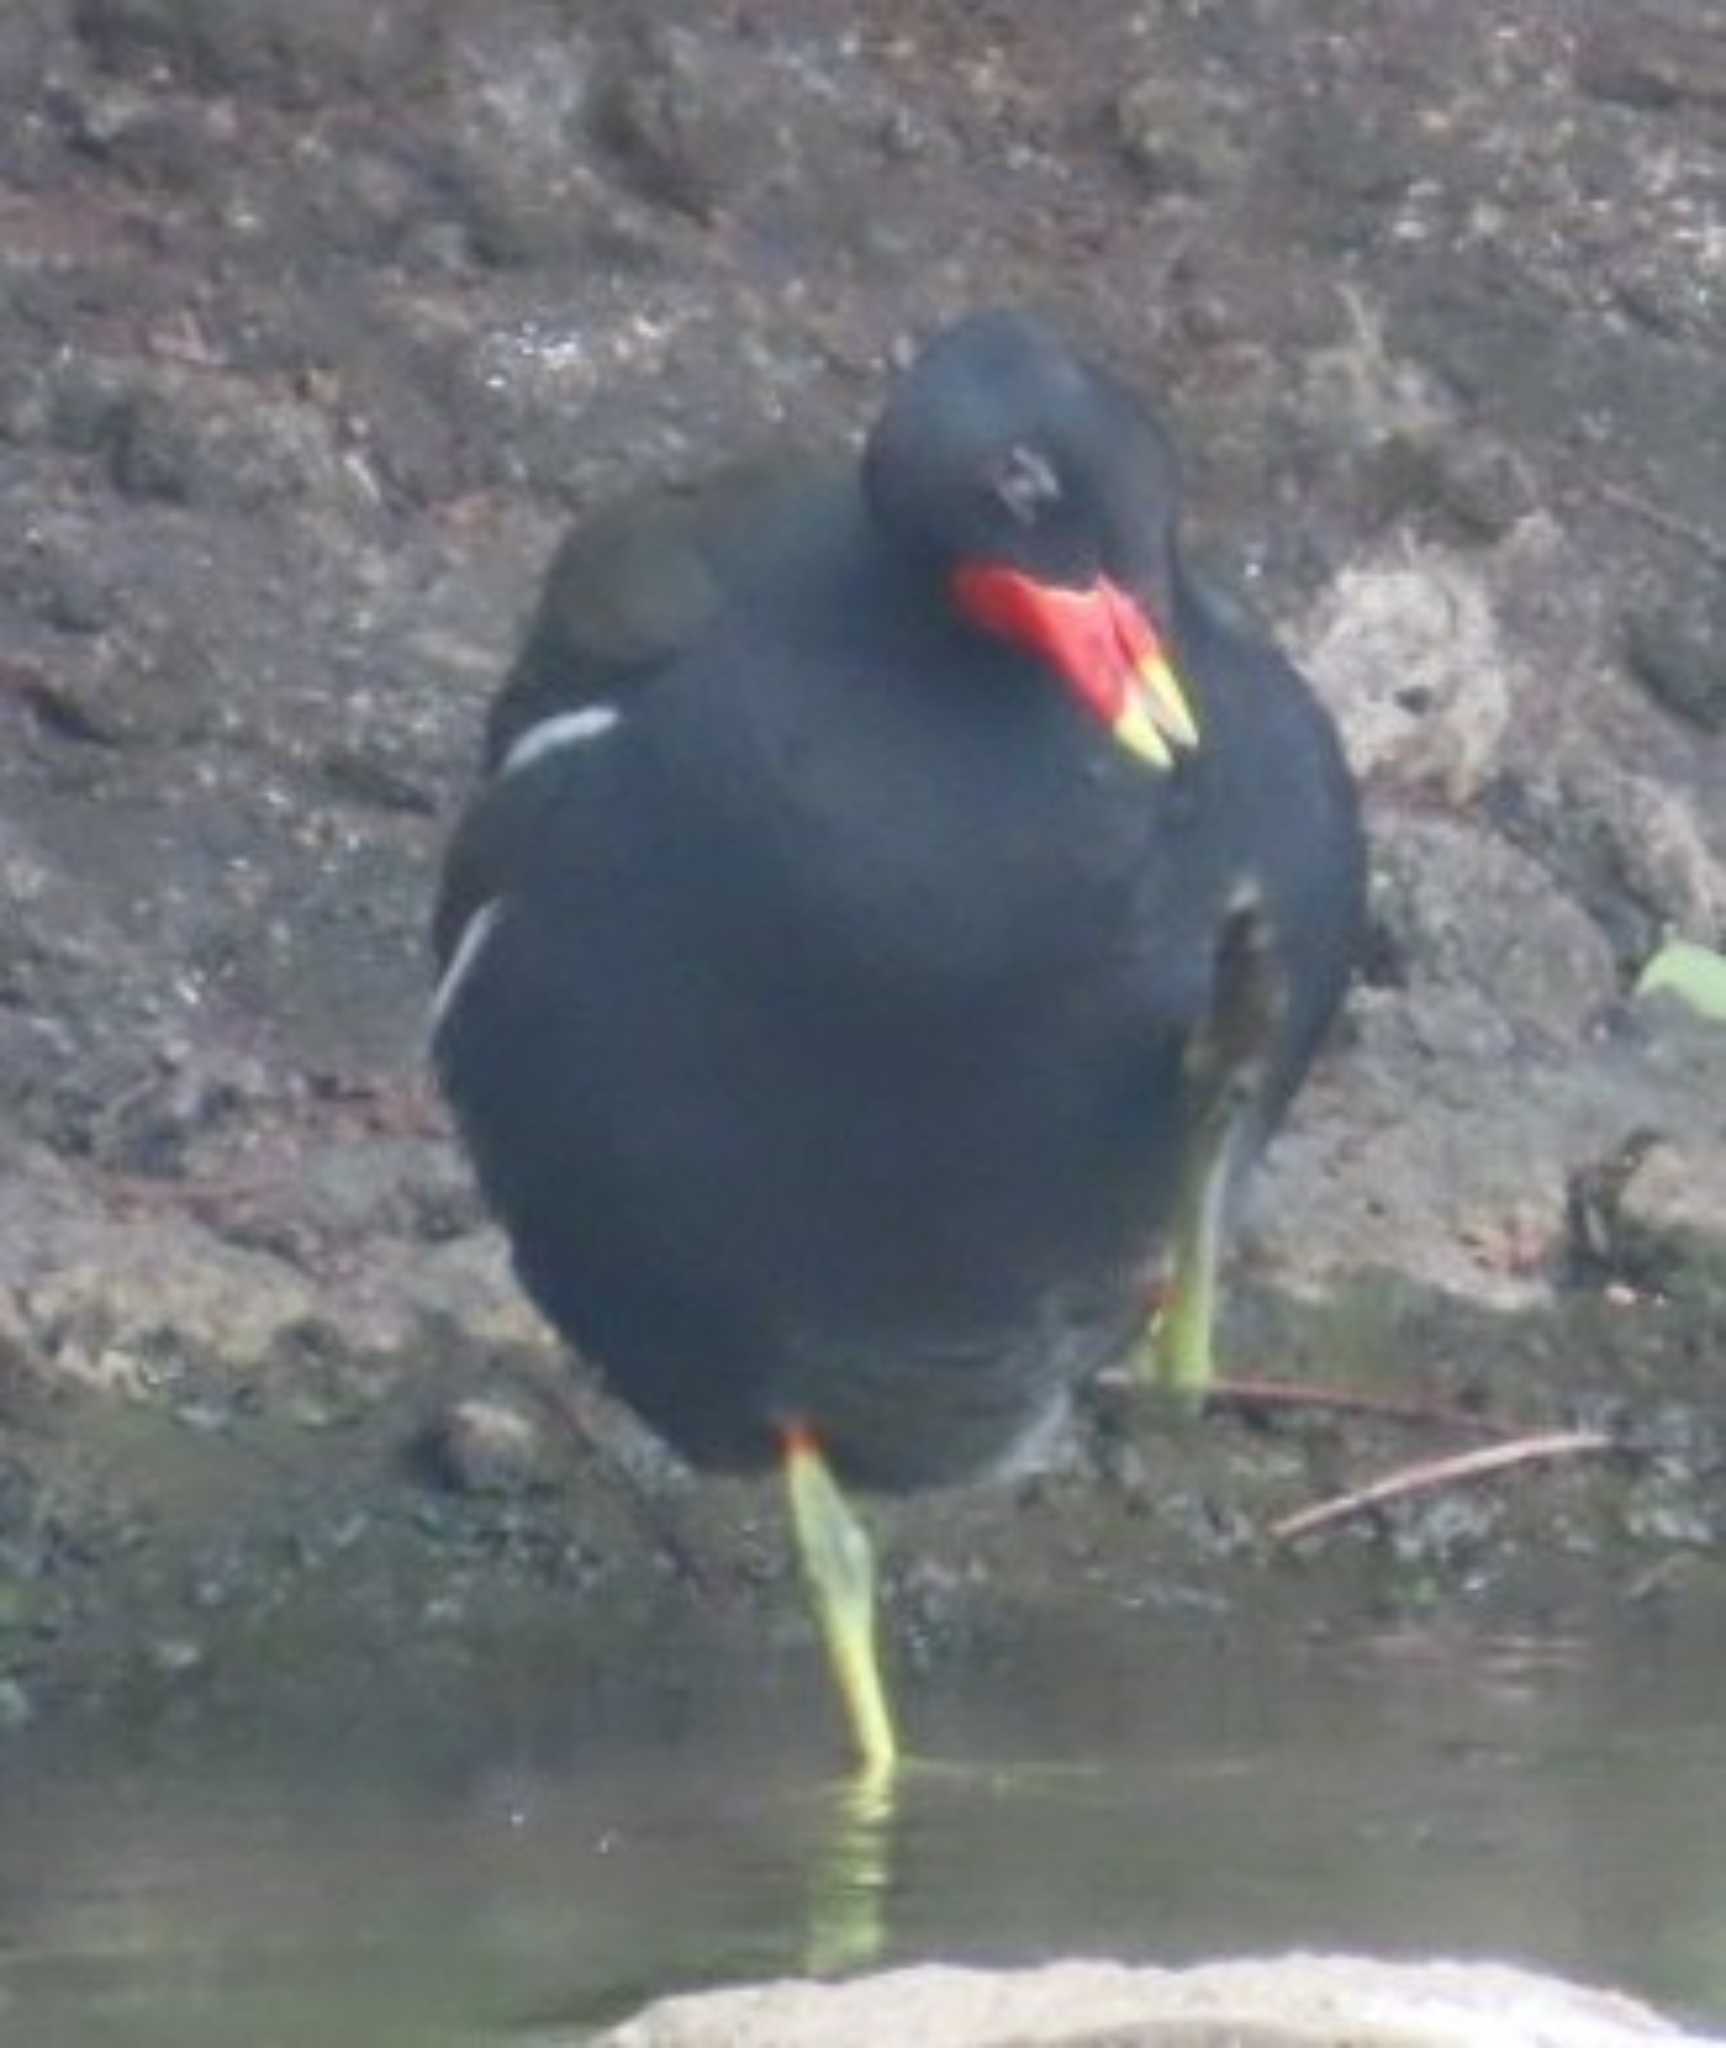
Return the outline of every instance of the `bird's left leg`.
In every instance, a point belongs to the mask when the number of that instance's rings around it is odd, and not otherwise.
[[[1172,1243],[1172,1276],[1159,1313],[1138,1358],[1140,1375],[1192,1403],[1200,1401],[1215,1379],[1214,1334],[1227,1197],[1237,1153],[1251,1131],[1287,1006],[1288,989],[1259,890],[1249,882],[1235,893],[1216,943],[1212,999],[1208,1013],[1189,1039],[1182,1066],[1187,1116]]]

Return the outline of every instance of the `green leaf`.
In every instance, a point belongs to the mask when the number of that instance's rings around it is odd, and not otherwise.
[[[1694,942],[1678,939],[1667,943],[1648,961],[1636,983],[1635,994],[1640,997],[1660,990],[1669,990],[1699,1014],[1715,1021],[1726,1022],[1726,955]]]

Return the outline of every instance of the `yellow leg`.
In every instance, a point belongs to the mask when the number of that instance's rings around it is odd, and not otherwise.
[[[850,1726],[863,1778],[876,1781],[891,1776],[900,1754],[877,1656],[874,1563],[869,1537],[844,1498],[811,1432],[796,1426],[785,1433],[785,1473],[791,1519],[812,1602]]]
[[[1224,1210],[1236,1116],[1225,1114],[1206,1120],[1194,1139],[1183,1173],[1175,1222],[1171,1292],[1141,1357],[1149,1377],[1183,1401],[1197,1404],[1215,1378],[1214,1341]]]
[[[1218,935],[1210,1013],[1192,1035],[1183,1064],[1188,1126],[1173,1232],[1171,1293],[1138,1359],[1140,1374],[1189,1403],[1198,1404],[1215,1379],[1214,1338],[1225,1205],[1236,1142],[1254,1114],[1284,1012],[1288,993],[1255,888],[1245,884],[1238,890]]]

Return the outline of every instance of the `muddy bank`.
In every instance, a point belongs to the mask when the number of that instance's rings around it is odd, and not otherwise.
[[[1094,1404],[1050,1475],[1010,1490],[895,1510],[888,1532],[899,1657],[962,1655],[1041,1601],[1503,1601],[1539,1615],[1625,1598],[1718,1599],[1724,1035],[1624,992],[1664,933],[1720,943],[1726,918],[1726,715],[1718,643],[1726,468],[1726,35],[1705,1],[1508,0],[1477,10],[1313,0],[1271,9],[864,6],[840,23],[806,0],[715,10],[398,0],[361,9],[213,0],[29,0],[0,23],[0,1713],[22,1722],[69,1698],[208,1702],[271,1671],[458,1672],[520,1628],[576,1629],[597,1686],[633,1638],[673,1671],[689,1640],[774,1618],[805,1656],[771,1500],[689,1481],[559,1365],[509,1284],[420,1068],[424,912],[442,833],[473,766],[482,707],[562,522],[607,492],[786,430],[828,441],[855,429],[907,338],[979,299],[1040,302],[1167,400],[1188,457],[1200,554],[1290,637],[1339,714],[1370,793],[1377,928],[1361,991],[1260,1191],[1228,1353],[1236,1370],[1345,1379],[1536,1425],[1599,1424],[1625,1450],[1351,1523],[1311,1560],[1266,1569],[1261,1530],[1282,1511],[1451,1439],[1328,1415],[1228,1420],[1199,1434]]]

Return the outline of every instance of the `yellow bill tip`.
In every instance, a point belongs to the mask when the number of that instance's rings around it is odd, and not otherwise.
[[[1112,734],[1118,743],[1160,772],[1168,772],[1175,764],[1174,753],[1153,719],[1143,697],[1135,692],[1129,696],[1111,726]]]
[[[1186,750],[1196,749],[1200,740],[1199,729],[1184,690],[1167,658],[1158,647],[1142,655],[1134,667],[1147,719],[1165,739]]]

